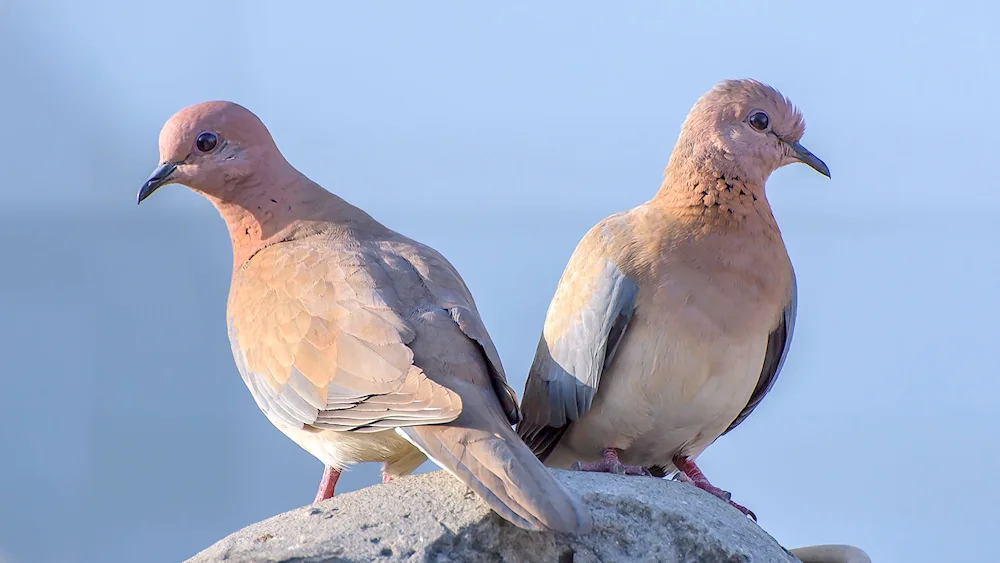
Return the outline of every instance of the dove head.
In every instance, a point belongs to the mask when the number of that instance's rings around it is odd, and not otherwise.
[[[279,151],[267,129],[257,116],[239,104],[223,101],[212,101],[192,105],[177,112],[164,124],[159,136],[160,164],[139,191],[137,199],[140,203],[160,187],[176,183],[185,185],[213,200],[236,203],[252,195],[245,193],[263,173],[287,172],[290,167]]]
[[[747,79],[723,81],[701,97],[689,113],[682,127],[680,136],[667,168],[667,175],[692,166],[700,171],[738,177],[762,187],[771,173],[779,167],[797,162],[806,164],[825,176],[830,177],[829,167],[800,143],[806,127],[801,113],[779,91],[759,82]]]
[[[176,183],[185,185],[204,196],[215,206],[227,225],[233,246],[234,268],[239,267],[257,251],[276,240],[285,240],[295,235],[304,221],[328,219],[343,211],[343,202],[301,174],[284,159],[263,123],[250,111],[235,103],[215,101],[197,104],[181,110],[172,116],[162,128],[159,138],[160,164],[139,190],[137,198],[140,203],[162,186]]]

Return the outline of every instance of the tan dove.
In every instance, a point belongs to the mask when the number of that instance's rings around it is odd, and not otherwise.
[[[248,110],[231,102],[206,102],[180,110],[166,122],[159,136],[160,164],[138,193],[139,203],[164,184],[180,183],[205,196],[218,210],[230,231],[234,260],[227,318],[234,359],[258,406],[277,428],[327,466],[316,500],[331,497],[341,470],[354,462],[382,462],[385,478],[410,473],[428,457],[461,480],[503,517],[523,529],[580,533],[592,527],[590,512],[555,480],[510,427],[520,419],[515,392],[507,384],[501,362],[465,283],[451,264],[435,250],[402,236],[308,179],[285,160],[262,122]]]
[[[527,380],[518,432],[548,466],[630,474],[671,473],[728,501],[730,495],[710,484],[693,461],[707,446],[742,422],[772,388],[789,349],[796,315],[796,279],[764,188],[770,173],[787,163],[802,162],[829,177],[828,167],[799,143],[805,129],[801,114],[779,92],[754,80],[723,81],[697,101],[684,123],[658,192],[649,202],[602,220],[584,236],[569,260],[547,312],[539,345]],[[738,504],[730,503],[748,515],[753,513]]]

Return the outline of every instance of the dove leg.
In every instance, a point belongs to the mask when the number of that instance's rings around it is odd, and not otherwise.
[[[607,448],[602,452],[603,460],[599,462],[575,462],[570,468],[574,470],[594,472],[602,472],[613,473],[621,475],[636,475],[651,476],[650,472],[643,467],[622,464],[619,459],[617,450],[614,448]]]
[[[675,456],[672,460],[675,466],[687,479],[687,481],[683,478],[678,480],[687,482],[727,502],[745,515],[750,516],[754,521],[758,520],[752,511],[741,505],[732,501],[730,493],[712,485],[692,459],[686,456]]]
[[[316,503],[333,497],[336,484],[339,479],[341,472],[331,466],[325,466],[324,472],[314,501]]]

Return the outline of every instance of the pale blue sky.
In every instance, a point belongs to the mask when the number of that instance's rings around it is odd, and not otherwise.
[[[777,387],[747,421],[700,458],[708,476],[760,515],[760,524],[786,546],[838,542],[859,545],[878,562],[982,561],[991,554],[1000,461],[993,426],[1000,402],[996,352],[1000,312],[995,117],[1000,80],[1000,8],[989,2],[803,2],[632,2],[620,7],[594,2],[433,3],[240,2],[240,6],[182,0],[157,5],[119,0],[0,0],[0,100],[5,108],[0,147],[0,231],[7,243],[6,276],[0,277],[0,319],[5,405],[0,414],[0,563],[178,561],[248,523],[308,503],[322,466],[272,428],[257,409],[233,366],[223,324],[231,256],[222,223],[208,204],[177,185],[138,209],[134,192],[156,164],[158,128],[173,111],[200,100],[226,98],[247,105],[266,122],[286,156],[305,173],[392,227],[443,251],[468,281],[515,386],[520,392],[551,292],[575,243],[594,222],[653,195],[681,122],[695,99],[721,78],[753,77],[774,85],[801,107],[808,125],[803,143],[831,165],[832,181],[800,165],[774,174],[768,192],[797,270],[801,303],[794,344]],[[341,480],[343,491],[376,482],[377,466],[361,466]]]

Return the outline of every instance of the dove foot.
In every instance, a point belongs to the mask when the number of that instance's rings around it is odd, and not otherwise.
[[[622,464],[619,459],[617,450],[613,448],[608,448],[603,451],[603,460],[599,462],[575,462],[571,467],[572,470],[595,472],[604,472],[622,475],[632,475],[651,476],[651,473],[645,468],[640,466],[628,465]]]
[[[382,473],[382,483],[384,484],[390,482],[393,478],[394,477],[390,475],[385,473]]]
[[[339,479],[341,472],[330,466],[326,466],[315,498],[313,502],[314,504],[333,497],[336,484]]]
[[[678,480],[689,483],[723,500],[727,503],[755,521],[757,521],[756,515],[749,509],[731,500],[731,493],[723,490],[711,484],[695,463],[689,458],[685,456],[676,456],[672,459],[674,464],[680,472]]]

